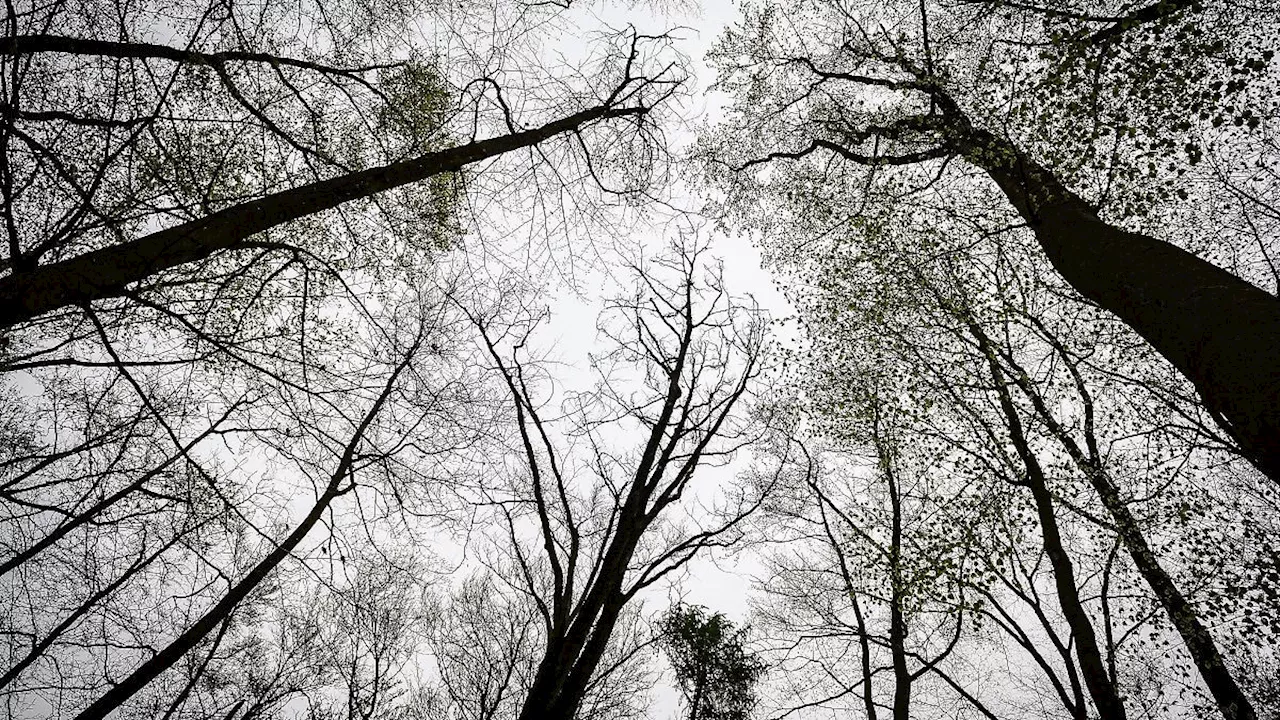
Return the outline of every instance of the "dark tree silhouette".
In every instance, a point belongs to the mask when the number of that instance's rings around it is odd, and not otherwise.
[[[1267,39],[1250,45],[1254,27],[1275,27],[1273,14],[1242,15],[1230,4],[1158,2],[1123,14],[1061,11],[1023,3],[899,3],[886,8],[813,2],[802,29],[779,26],[787,12],[773,8],[758,10],[724,41],[720,53],[726,84],[747,90],[726,134],[754,139],[748,146],[726,144],[718,159],[734,176],[762,163],[806,158],[821,164],[828,158],[866,168],[866,178],[882,177],[884,168],[929,164],[928,179],[909,183],[927,188],[945,173],[948,161],[960,158],[992,180],[1034,235],[1054,267],[1078,293],[1121,318],[1191,381],[1208,411],[1251,463],[1280,483],[1280,298],[1169,242],[1121,226],[1132,221],[1122,213],[1147,203],[1140,190],[1118,206],[1121,216],[1107,220],[1106,205],[1117,186],[1155,184],[1125,168],[1129,154],[1164,153],[1174,159],[1185,141],[1192,163],[1198,158],[1191,124],[1228,118],[1254,126],[1251,114],[1231,104],[1274,55]],[[1089,199],[1069,186],[1101,155],[1108,180]],[[1008,38],[995,29],[1012,19],[1028,36]],[[1155,52],[1175,58],[1172,62],[1135,64]],[[1006,82],[1019,85],[1011,98],[996,86]],[[1158,83],[1165,89],[1158,97],[1148,89]],[[1012,65],[1001,60],[1011,53],[1020,58]],[[1113,83],[1115,91],[1104,97],[1104,83]],[[1208,17],[1218,24],[1205,36]],[[1114,144],[1109,154],[1094,146]]]
[[[659,622],[660,642],[675,673],[676,681],[683,695],[689,720],[747,720],[756,703],[755,686],[766,670],[765,663],[745,648],[747,629],[737,627],[721,613],[709,613],[704,607],[680,604],[671,608]]]
[[[545,408],[537,363],[527,358],[529,336],[539,316],[513,311],[471,315],[514,407],[513,452],[522,457],[522,471],[509,487],[487,488],[476,503],[491,513],[501,554],[488,562],[516,595],[503,615],[527,618],[535,626],[501,631],[496,641],[510,643],[516,666],[497,675],[474,678],[494,713],[501,693],[516,701],[520,718],[571,720],[610,691],[608,680],[640,647],[618,649],[637,595],[672,575],[707,549],[734,545],[742,538],[741,526],[767,497],[769,481],[730,491],[714,512],[696,511],[704,467],[727,462],[770,430],[768,414],[749,417],[750,405],[768,368],[764,339],[765,317],[752,302],[732,296],[722,284],[719,268],[706,262],[702,247],[678,246],[654,260],[631,266],[635,293],[610,302],[598,325],[610,348],[593,360],[600,379],[594,389],[565,398],[562,413]],[[499,714],[516,713],[516,707],[503,707]]]

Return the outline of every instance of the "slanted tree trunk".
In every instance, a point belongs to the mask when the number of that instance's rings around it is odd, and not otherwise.
[[[1236,441],[1245,457],[1273,480],[1280,483],[1280,299],[1238,277],[1162,240],[1123,230],[1100,219],[1095,209],[1006,139],[951,119],[962,128],[951,141],[965,158],[986,172],[998,185],[1032,229],[1052,265],[1080,294],[1121,318],[1194,384],[1207,410],[1228,435]]]
[[[1092,482],[1114,522],[1121,538],[1135,565],[1165,610],[1189,651],[1206,685],[1213,696],[1226,720],[1254,720],[1257,716],[1251,704],[1232,676],[1208,630],[1201,622],[1195,609],[1160,565],[1127,506],[1120,497],[1117,489],[1103,471],[1090,472]]]
[[[1076,656],[1086,683],[1102,720],[1123,720],[1126,716],[1125,709],[1117,691],[1108,674],[1091,622],[1080,601],[1072,563],[1064,548],[1054,513],[1052,497],[1046,485],[1043,472],[1033,458],[1028,464],[1027,483],[1031,489],[1042,531],[1044,548],[1053,568],[1057,593],[1062,610],[1076,640]]]
[[[397,379],[412,359],[418,348],[416,342],[390,375],[381,393],[353,431],[335,470],[305,518],[263,559],[231,587],[208,611],[165,647],[135,669],[77,715],[76,720],[103,720],[158,676],[173,666],[188,652],[195,648],[216,628],[222,625],[248,596],[292,553],[324,515],[333,501],[347,491],[341,485],[348,478],[358,458],[357,453],[367,431],[392,393]]]
[[[1044,398],[1020,367],[1013,367],[1017,374],[1014,380],[1032,403],[1041,420],[1067,452],[1098,494],[1117,529],[1120,539],[1135,565],[1174,625],[1226,720],[1256,720],[1256,712],[1227,667],[1208,629],[1202,624],[1194,607],[1176,586],[1151,549],[1138,523],[1103,464],[1093,426],[1093,399],[1083,379],[1072,363],[1064,345],[1037,320],[1033,320],[1061,357],[1072,374],[1085,414],[1085,448],[1081,446],[1054,416]]]
[[[1127,717],[1124,705],[1106,667],[1090,620],[1081,603],[1071,560],[1064,547],[1055,516],[1052,497],[1042,468],[1023,431],[1022,424],[1008,391],[1006,382],[988,338],[981,329],[970,321],[968,326],[987,361],[1012,444],[1023,463],[1026,473],[1022,482],[1031,490],[1041,528],[1044,548],[1053,570],[1057,594],[1063,614],[1074,636],[1076,655],[1086,685],[1102,720],[1123,720]]]
[[[417,158],[315,182],[227,208],[206,217],[120,243],[0,278],[0,331],[52,311],[122,294],[128,286],[161,272],[241,245],[255,234],[299,218],[336,207],[344,203],[449,172],[455,172],[472,163],[531,146],[562,133],[573,131],[597,120],[645,113],[644,107],[618,107],[604,103],[534,128],[422,155]]]
[[[549,644],[521,710],[519,720],[572,720],[604,653],[627,598],[621,591],[626,569],[626,561],[634,552],[634,542],[622,542],[617,554],[623,561],[613,563],[606,559],[597,590],[576,609],[576,620],[556,642]]]

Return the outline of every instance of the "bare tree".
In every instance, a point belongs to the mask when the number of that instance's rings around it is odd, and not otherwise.
[[[758,310],[726,293],[716,269],[707,267],[701,250],[693,247],[632,268],[638,284],[634,295],[608,304],[600,329],[614,348],[593,360],[601,380],[595,389],[566,396],[561,413],[547,409],[536,363],[523,357],[537,316],[518,326],[501,316],[472,316],[514,405],[514,450],[521,458],[505,485],[482,487],[478,501],[501,534],[490,539],[490,579],[483,582],[504,598],[492,609],[504,618],[485,633],[521,666],[505,663],[486,668],[451,666],[476,678],[469,682],[494,708],[503,694],[509,703],[499,713],[527,718],[624,717],[641,711],[641,706],[600,702],[632,693],[615,685],[639,654],[651,655],[652,637],[624,631],[635,597],[707,549],[736,543],[743,520],[759,505],[768,487],[731,490],[714,513],[697,512],[698,503],[711,501],[698,482],[706,467],[725,463],[764,432],[767,418],[747,419],[744,411],[765,368],[763,318]],[[495,711],[476,707],[467,716],[489,716]]]
[[[317,524],[331,535],[321,546],[339,555],[344,542],[373,537],[406,512],[422,512],[434,465],[469,446],[484,405],[463,379],[472,371],[454,356],[449,304],[421,302],[387,308],[393,319],[370,326],[368,335],[347,337],[341,352],[330,354],[313,347],[311,361],[346,376],[346,382],[285,383],[257,387],[232,373],[227,383],[255,401],[228,404],[207,430],[158,403],[176,385],[136,368],[110,343],[115,362],[105,366],[122,392],[135,393],[144,418],[159,430],[133,438],[141,452],[177,456],[165,464],[122,462],[85,478],[59,477],[62,459],[42,447],[36,461],[14,462],[8,497],[36,510],[6,520],[25,537],[10,571],[28,590],[11,601],[10,661],[4,674],[6,701],[28,705],[53,692],[52,711],[99,718],[134,700],[134,711],[175,714],[191,694],[174,673],[186,669],[194,682],[221,672],[226,649],[249,627],[240,619],[262,605],[277,570],[297,562],[318,573]],[[135,451],[127,444],[106,448],[122,461]],[[347,512],[361,518],[354,531],[341,530]],[[66,572],[81,567],[86,580],[67,582]],[[95,423],[103,408],[89,407],[86,418]],[[204,655],[210,659],[184,667],[184,659]],[[242,702],[237,713],[267,709]]]
[[[434,295],[451,281],[445,253],[461,244],[472,195],[526,179],[581,175],[607,132],[611,150],[647,148],[657,163],[663,150],[650,111],[679,89],[678,67],[661,57],[666,39],[627,32],[604,39],[584,65],[513,74],[502,52],[527,51],[559,8],[507,3],[456,10],[413,3],[268,3],[253,6],[100,3],[8,6],[0,46],[0,208],[7,244],[0,267],[0,383],[0,579],[6,592],[0,693],[14,716],[262,717],[301,701],[323,715],[343,693],[356,716],[388,715],[431,702],[424,690],[387,669],[403,661],[397,621],[376,614],[413,603],[352,581],[343,569],[372,555],[389,564],[400,544],[427,543],[449,487],[499,406],[475,381],[476,362],[458,346],[458,311]],[[283,587],[314,598],[313,616],[291,610]],[[326,643],[335,626],[349,627],[352,647]],[[499,23],[512,34],[485,38],[483,22]]]
[[[785,651],[783,669],[809,679],[793,699],[778,716],[815,708],[845,708],[875,719],[884,710],[894,719],[912,717],[912,702],[931,704],[941,697],[929,687],[940,679],[954,684],[945,661],[960,646],[968,608],[952,577],[942,569],[954,561],[964,565],[968,549],[959,544],[948,545],[947,528],[937,527],[928,504],[955,501],[920,477],[895,444],[893,419],[881,416],[872,420],[872,453],[865,474],[857,462],[840,463],[837,452],[802,449],[797,496],[771,509],[783,525],[785,541],[771,560],[772,576],[758,610]]]
[[[583,152],[598,123],[623,123],[611,139],[614,147],[657,140],[648,112],[673,94],[681,83],[672,66],[652,56],[664,39],[628,35],[592,69],[594,83],[580,88],[559,84],[557,97],[540,97],[536,84],[506,88],[482,68],[462,67],[479,75],[455,80],[449,57],[432,57],[415,50],[402,31],[422,6],[387,4],[387,17],[366,17],[360,4],[266,5],[258,15],[214,3],[179,16],[162,5],[9,8],[0,54],[4,63],[3,210],[9,243],[0,284],[0,327],[7,330],[58,310],[221,274],[229,263],[247,265],[280,255],[309,264],[321,261],[375,266],[399,259],[415,263],[449,237],[450,214],[463,190],[463,168],[561,137]],[[379,196],[400,188],[407,190],[380,204]],[[167,26],[168,42],[149,41]],[[321,214],[322,224],[294,222]],[[277,28],[307,28],[286,36]],[[50,34],[55,27],[83,35]],[[380,223],[392,233],[372,232]]]

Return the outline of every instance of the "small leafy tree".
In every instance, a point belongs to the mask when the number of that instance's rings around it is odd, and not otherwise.
[[[756,702],[754,687],[766,669],[765,663],[744,648],[746,628],[738,628],[720,613],[709,614],[705,607],[679,604],[672,608],[660,623],[661,643],[673,667],[687,706],[689,720],[739,720],[748,717]]]

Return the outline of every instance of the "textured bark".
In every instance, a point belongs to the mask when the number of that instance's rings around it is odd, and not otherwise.
[[[644,113],[644,108],[619,108],[601,105],[562,118],[537,128],[454,147],[390,165],[347,174],[297,187],[216,212],[209,216],[125,242],[0,278],[0,329],[8,328],[55,310],[121,294],[130,285],[177,266],[206,258],[218,252],[235,248],[255,234],[299,218],[336,207],[344,203],[441,174],[458,171],[466,165],[526,147],[600,119]]]
[[[983,130],[967,129],[955,143],[966,158],[992,177],[1033,230],[1052,265],[1078,292],[1126,322],[1194,384],[1207,410],[1259,470],[1280,483],[1280,299],[1228,272],[1166,242],[1141,234],[1124,231],[1101,220],[1095,210],[1012,144]]]

